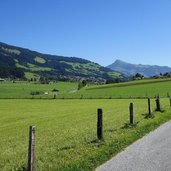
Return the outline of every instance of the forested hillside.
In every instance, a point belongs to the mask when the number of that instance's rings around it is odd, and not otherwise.
[[[84,78],[91,81],[98,81],[102,82],[108,79],[123,78],[123,76],[121,73],[113,71],[109,68],[103,67],[96,63],[83,59],[75,57],[68,57],[53,55],[44,54],[26,49],[9,45],[0,42],[0,78],[18,78],[23,79],[25,78],[30,79],[36,77],[43,77],[54,80],[78,80]]]

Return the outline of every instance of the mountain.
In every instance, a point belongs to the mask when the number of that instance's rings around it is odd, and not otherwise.
[[[56,80],[78,80],[82,78],[92,81],[103,81],[108,79],[112,79],[124,76],[120,72],[116,72],[108,68],[99,65],[99,64],[83,59],[75,57],[68,57],[53,55],[44,54],[24,48],[12,46],[4,43],[0,43],[0,78],[18,78],[22,79],[25,77],[29,78],[38,77],[45,77],[49,79]]]
[[[126,75],[128,76],[135,75],[137,73],[143,74],[144,76],[148,77],[156,75],[160,75],[160,73],[164,73],[169,72],[171,71],[171,68],[166,66],[149,65],[135,64],[128,63],[120,60],[116,60],[114,63],[108,66],[107,67],[113,70],[121,72]]]

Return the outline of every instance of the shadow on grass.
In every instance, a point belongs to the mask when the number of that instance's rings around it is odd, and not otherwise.
[[[95,139],[93,140],[88,142],[88,144],[94,145],[98,147],[100,147],[104,145],[105,145],[105,140],[104,139],[100,140],[99,139]]]
[[[155,112],[159,112],[163,113],[167,111],[162,109],[160,111],[156,109]]]
[[[118,130],[116,129],[108,129],[104,130],[104,132],[116,132]]]
[[[63,151],[73,149],[75,148],[75,145],[69,145],[62,147],[57,150],[59,151]]]
[[[150,115],[149,113],[145,113],[140,115],[144,116],[145,119],[152,119],[156,116],[152,113]]]
[[[156,109],[151,113],[152,114],[146,113],[140,115],[144,116],[145,119],[153,119],[155,117],[154,112],[158,112],[163,113],[167,111],[162,109],[159,111]]]
[[[137,126],[139,122],[135,122],[134,124],[131,124],[128,122],[123,124],[125,125],[124,126],[120,128],[123,129],[129,129],[137,127]]]
[[[26,166],[22,166],[16,171],[28,171],[28,168]]]

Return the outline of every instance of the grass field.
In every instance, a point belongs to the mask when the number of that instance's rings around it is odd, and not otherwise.
[[[73,83],[69,82],[61,82],[49,84],[37,84],[26,82],[20,83],[22,82],[11,83],[13,82],[8,82],[0,83],[0,98],[21,98],[25,99],[30,98],[36,98],[41,99],[39,98],[52,99],[53,97],[52,90],[55,88],[59,90],[59,94],[58,94],[57,98],[62,99],[112,99],[110,98],[117,99],[123,99],[128,98],[126,99],[135,98],[145,98],[149,97],[153,98],[157,95],[160,94],[161,97],[167,97],[168,93],[169,94],[171,95],[171,79],[150,79],[148,80],[132,81],[130,82],[113,84],[105,85],[90,85],[78,91],[77,90],[78,84],[77,82]],[[34,91],[39,91],[43,93],[40,95],[32,96],[30,93]],[[43,94],[48,91],[48,95]]]
[[[28,128],[31,124],[36,126],[36,169],[39,171],[69,171],[92,170],[105,161],[123,149],[134,141],[138,139],[164,122],[171,119],[171,108],[170,110],[168,99],[161,99],[162,107],[165,111],[164,113],[155,112],[155,118],[151,119],[144,119],[144,116],[147,112],[147,99],[112,99],[90,100],[86,99],[78,100],[52,100],[6,99],[0,99],[1,108],[0,113],[0,133],[1,137],[0,142],[0,170],[7,171],[11,170],[22,171],[26,170],[27,164],[28,134]],[[102,108],[104,112],[104,141],[98,141],[96,138],[96,122],[97,108]],[[128,123],[128,107],[130,102],[134,102],[135,110],[135,119],[138,123],[136,128],[124,128],[125,123]],[[152,103],[152,108],[155,109],[155,103],[153,98]]]
[[[169,101],[167,97],[168,93],[171,94],[171,79],[157,79],[153,80],[146,80],[106,85],[90,85],[77,92],[78,83],[73,83],[61,82],[50,84],[37,84],[26,82],[0,82],[0,103],[1,107],[0,114],[0,133],[1,137],[0,142],[0,170],[7,171],[26,171],[27,165],[28,139],[28,130],[30,125],[36,125],[36,170],[41,171],[88,171],[93,170],[102,163],[110,158],[133,142],[157,127],[161,124],[171,119],[171,109],[169,105]],[[153,112],[155,117],[150,119],[144,119],[147,112],[147,96],[154,97],[159,93],[160,94],[163,113],[155,112],[155,99],[151,100]],[[97,108],[103,108],[104,141],[97,140],[96,132],[97,120]],[[130,102],[134,102],[136,127],[130,128],[127,127],[129,119],[129,106]],[[58,99],[53,99],[52,90],[55,88],[59,90]],[[30,92],[42,91],[42,95],[30,95]],[[48,96],[43,93],[48,91]]]
[[[71,92],[77,88],[78,83],[66,82],[62,82],[47,84],[36,84],[32,82],[14,82],[16,83],[10,82],[1,82],[0,85],[0,98],[2,99],[6,98],[15,99],[26,98],[24,99],[31,98],[39,98],[37,99],[44,98],[52,98],[54,97],[52,91],[55,88],[60,90],[60,97],[62,97]],[[29,93],[34,92],[35,92],[38,91],[44,93],[40,95],[34,96]],[[46,92],[48,92],[48,95],[43,94]]]
[[[161,97],[167,97],[168,94],[171,94],[171,79],[150,79],[148,80],[134,81],[122,83],[113,84],[96,86],[89,86],[73,94],[72,93],[72,97],[75,98],[95,98],[99,99],[104,98],[108,99],[113,98],[121,99],[130,98],[145,98],[149,97],[153,98],[157,95],[160,94]],[[67,95],[69,96],[67,97],[71,96],[71,95]]]

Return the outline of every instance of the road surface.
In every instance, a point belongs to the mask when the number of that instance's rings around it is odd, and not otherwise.
[[[110,160],[97,168],[96,171],[171,171],[171,121],[169,121],[161,126],[157,129],[146,136],[145,136],[128,147],[122,152],[120,153]]]

